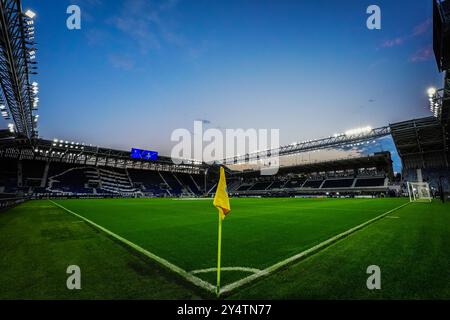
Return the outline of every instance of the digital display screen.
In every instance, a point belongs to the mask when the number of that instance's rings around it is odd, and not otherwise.
[[[154,161],[158,159],[158,152],[154,151],[142,150],[143,149],[132,148],[131,153],[131,158],[136,159],[140,159],[150,161]]]

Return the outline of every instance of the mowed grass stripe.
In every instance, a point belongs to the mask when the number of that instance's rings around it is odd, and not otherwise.
[[[326,240],[378,216],[405,203],[404,199],[231,199],[232,213],[224,223],[223,240],[223,267],[240,267],[264,269],[317,245]],[[102,200],[65,200],[58,203],[135,244],[187,271],[210,268],[214,267],[216,262],[217,220],[216,213],[210,201],[174,201],[167,199],[122,199]],[[224,285],[235,281],[237,277],[231,277],[228,281],[224,274]],[[205,274],[202,278],[212,283],[210,276]]]

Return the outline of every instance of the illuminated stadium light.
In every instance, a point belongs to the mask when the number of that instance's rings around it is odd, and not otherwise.
[[[352,136],[364,134],[369,133],[372,131],[372,128],[369,126],[365,127],[359,128],[349,130],[345,132],[345,135],[348,136]]]
[[[10,118],[10,116],[8,110],[7,110],[5,105],[0,105],[0,112],[2,116],[3,116],[5,120],[9,120]]]
[[[14,124],[10,123],[9,125],[8,123],[8,128],[11,133],[14,133],[15,132],[15,128]]]
[[[437,91],[436,88],[432,87],[430,87],[427,91],[429,97],[432,98],[434,97]]]
[[[35,12],[29,9],[25,11],[24,15],[30,19],[34,19],[36,15],[36,13]]]
[[[436,88],[432,87],[427,90],[427,92],[429,99],[429,108],[434,117],[438,118],[441,114],[442,108],[441,102],[442,104],[442,95],[438,94],[444,90],[437,90]]]

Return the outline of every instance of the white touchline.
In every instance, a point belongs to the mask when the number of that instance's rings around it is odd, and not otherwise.
[[[243,267],[226,267],[221,269],[227,271],[237,271],[252,272],[253,274],[249,276],[225,286],[220,290],[220,294],[230,292],[261,277],[266,276],[279,269],[287,265],[303,258],[345,237],[403,207],[410,204],[410,201],[400,206],[386,212],[357,226],[352,228],[302,252],[279,262],[263,270]],[[212,268],[196,270],[189,272],[148,251],[126,239],[116,234],[88,219],[74,212],[51,200],[48,200],[53,204],[83,220],[88,223],[122,242],[148,257],[158,262],[197,286],[202,288],[210,292],[215,292],[215,286],[193,275],[195,274],[204,273],[216,271],[216,268]]]
[[[195,276],[181,268],[158,256],[150,252],[126,239],[97,224],[94,222],[74,212],[55,202],[50,200],[53,204],[88,223],[120,241],[129,246],[148,257],[158,262],[197,286],[207,290],[207,291],[214,292],[216,287],[209,283]]]

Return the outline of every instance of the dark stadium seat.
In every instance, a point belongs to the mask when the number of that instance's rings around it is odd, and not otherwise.
[[[157,171],[149,170],[128,169],[128,172],[133,183],[140,185],[142,192],[157,196],[162,195],[169,195],[165,190],[160,187],[164,182]]]
[[[305,179],[291,179],[293,180],[289,180],[284,186],[284,188],[301,188],[304,183],[305,183]]]
[[[322,189],[329,188],[349,188],[353,185],[354,179],[329,179],[331,180],[326,180],[322,186]]]
[[[245,191],[249,190],[252,186],[254,184],[244,184],[246,185],[242,185],[235,191]]]
[[[303,188],[310,188],[315,189],[320,188],[323,182],[323,180],[307,180],[303,186]]]
[[[93,193],[92,189],[85,188],[86,179],[83,167],[69,167],[65,166],[59,173],[52,172],[52,175],[49,175],[48,183],[47,187],[47,191],[55,193],[77,193],[86,194]]]
[[[265,190],[273,183],[270,181],[266,182],[259,182],[253,185],[249,190],[259,190],[257,191]]]
[[[160,172],[161,176],[164,181],[170,188],[169,190],[172,195],[181,195],[183,190],[182,191],[183,187],[182,185],[173,174],[174,173],[168,172]]]
[[[286,181],[280,180],[276,181],[275,181],[269,186],[269,190],[282,188],[286,183]]]
[[[385,178],[384,177],[382,178],[358,178],[355,184],[355,187],[372,187],[383,186],[385,182]]]
[[[187,189],[195,195],[199,195],[202,194],[201,188],[194,180],[190,174],[186,173],[175,173],[176,177],[181,181],[184,186],[185,189]]]

